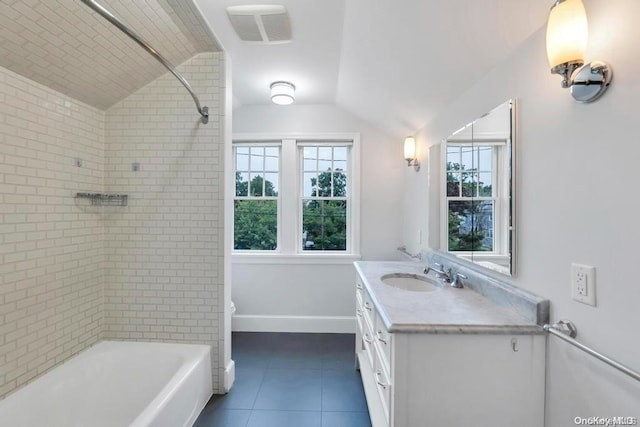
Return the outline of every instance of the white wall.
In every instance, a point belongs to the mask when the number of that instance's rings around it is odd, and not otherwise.
[[[361,254],[363,259],[394,259],[397,255],[396,249],[401,241],[399,216],[401,212],[402,196],[397,188],[402,188],[403,172],[406,167],[402,159],[402,141],[396,141],[371,125],[332,105],[293,105],[289,106],[247,106],[233,111],[233,133],[298,133],[357,132],[361,133]],[[234,320],[234,329],[257,330],[338,331],[352,331],[355,300],[353,288],[355,274],[350,262],[318,265],[308,264],[277,263],[261,264],[234,261],[232,269],[232,297],[237,307],[237,315]]]
[[[638,101],[640,92],[637,76],[640,65],[640,54],[638,50],[640,3],[635,0],[619,0],[608,2],[585,0],[590,26],[590,41],[586,59],[606,59],[614,68],[614,80],[608,92],[596,103],[584,105],[574,102],[568,91],[560,88],[560,77],[549,73],[545,50],[544,29],[537,32],[506,61],[446,108],[419,135],[421,153],[425,157],[430,145],[438,144],[443,137],[509,98],[518,99],[517,209],[518,261],[515,285],[550,299],[552,322],[567,317],[579,327],[579,340],[640,371],[640,342],[638,338],[640,289],[636,270],[640,229],[636,224],[640,203],[634,192],[640,181],[637,171],[640,148]],[[547,427],[572,425],[575,416],[640,416],[640,384],[554,337],[549,337],[547,384]],[[424,169],[418,174],[405,172],[404,223],[403,236],[413,251],[421,246],[411,237],[415,227],[429,230],[427,193],[428,172]],[[572,261],[596,266],[598,307],[593,308],[571,300],[569,278]]]
[[[104,112],[73,99],[0,67],[0,398],[99,340],[101,336],[103,320],[103,226],[100,212],[73,198],[77,192],[103,192],[104,151]],[[82,168],[75,165],[75,158],[82,159]]]

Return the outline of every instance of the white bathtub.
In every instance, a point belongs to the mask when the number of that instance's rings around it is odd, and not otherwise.
[[[67,361],[35,381],[0,401],[0,426],[23,427],[45,426],[50,427],[176,427],[191,426],[212,394],[210,346],[200,345],[103,341]]]

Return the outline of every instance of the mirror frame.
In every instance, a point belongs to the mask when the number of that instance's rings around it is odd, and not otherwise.
[[[516,202],[517,192],[516,192],[517,148],[518,142],[516,113],[517,109],[517,103],[515,98],[510,98],[476,119],[442,139],[441,143],[440,178],[440,201],[441,206],[438,221],[440,232],[440,245],[438,252],[459,261],[471,264],[475,267],[510,277],[516,277],[516,271],[517,251]],[[509,190],[509,217],[505,229],[508,236],[507,240],[508,248],[507,254],[509,259],[509,273],[474,262],[473,257],[473,251],[468,252],[470,259],[448,251],[448,232],[446,235],[442,228],[444,224],[444,216],[447,211],[446,202],[446,191],[447,185],[446,174],[447,144],[453,137],[504,106],[510,105],[509,123],[510,133],[510,148],[507,152],[508,159],[503,163],[509,165],[508,183],[505,187]],[[472,130],[471,144],[473,144],[474,139]]]

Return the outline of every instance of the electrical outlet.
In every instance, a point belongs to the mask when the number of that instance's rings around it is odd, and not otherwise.
[[[572,298],[577,301],[589,305],[596,306],[595,293],[595,267],[591,266],[572,263],[571,266],[571,280]]]
[[[578,296],[585,297],[588,295],[587,288],[587,278],[586,274],[582,268],[577,268],[577,270],[575,273],[575,280],[576,292]]]

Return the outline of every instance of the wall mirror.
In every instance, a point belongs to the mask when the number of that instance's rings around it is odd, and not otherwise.
[[[511,276],[515,275],[515,206],[514,201],[515,151],[515,100],[509,100],[451,135],[443,140],[442,158],[441,229],[441,250],[483,267]]]

